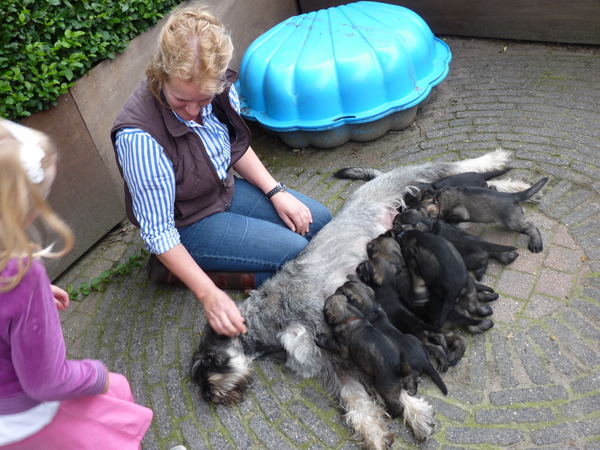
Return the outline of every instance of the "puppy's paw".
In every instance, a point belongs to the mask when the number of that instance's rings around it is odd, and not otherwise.
[[[482,302],[489,302],[497,300],[499,298],[499,294],[498,294],[494,292],[479,292],[477,296],[479,301]]]
[[[492,308],[488,305],[484,305],[480,304],[477,308],[477,314],[481,317],[487,317],[493,314],[493,312]]]
[[[543,249],[543,244],[541,241],[539,242],[530,241],[528,247],[529,250],[533,253],[538,253],[542,251]]]
[[[487,319],[482,319],[480,323],[477,325],[472,325],[467,327],[470,332],[474,334],[476,334],[484,332],[488,330],[494,326],[494,322],[490,319],[485,318]]]

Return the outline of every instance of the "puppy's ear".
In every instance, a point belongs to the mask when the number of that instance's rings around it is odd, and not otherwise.
[[[371,284],[371,275],[370,264],[368,260],[365,260],[358,265],[356,269],[356,273],[357,273],[359,279],[363,282],[367,284]]]

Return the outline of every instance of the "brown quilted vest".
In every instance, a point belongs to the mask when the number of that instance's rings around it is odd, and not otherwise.
[[[147,132],[162,146],[166,155],[173,163],[176,187],[174,210],[176,227],[186,226],[212,214],[227,210],[232,200],[234,182],[231,168],[247,150],[250,144],[250,132],[243,120],[230,104],[228,96],[229,88],[214,98],[212,105],[217,118],[226,125],[229,131],[231,146],[231,160],[226,180],[220,179],[198,135],[177,119],[163,97],[161,104],[147,87],[147,80],[143,80],[125,104],[114,123],[111,132],[111,138],[121,176],[123,175],[116,151],[115,143],[118,130],[127,127],[138,128]],[[125,202],[127,216],[133,224],[139,227],[139,223],[133,214],[132,199],[129,190],[125,185]],[[235,80],[236,74],[233,70],[227,70],[227,77],[231,84]]]

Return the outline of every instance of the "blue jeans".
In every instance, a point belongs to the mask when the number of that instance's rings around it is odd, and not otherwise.
[[[233,199],[229,210],[206,217],[193,224],[179,228],[181,242],[201,268],[206,271],[251,272],[255,273],[255,282],[257,287],[273,274],[283,264],[294,257],[307,245],[310,240],[331,218],[331,214],[325,206],[307,196],[291,190],[287,190],[306,205],[311,211],[313,221],[306,236],[302,236],[290,230],[280,218],[272,204],[259,189],[241,178],[236,178]]]

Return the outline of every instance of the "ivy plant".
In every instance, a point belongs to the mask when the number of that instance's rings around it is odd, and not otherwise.
[[[28,0],[3,0],[0,4],[0,12],[3,24],[0,28],[0,116],[13,120],[17,120],[56,104],[57,98],[68,90],[74,82],[102,60],[114,58],[116,54],[125,49],[130,40],[153,25],[180,2],[176,0]]]
[[[72,300],[79,301],[84,297],[95,291],[99,292],[106,288],[110,283],[115,281],[120,276],[129,274],[134,267],[140,267],[142,263],[147,257],[148,253],[146,250],[142,249],[140,254],[130,256],[126,262],[119,264],[115,267],[104,271],[97,277],[92,278],[88,281],[81,282],[78,287],[70,283],[67,287],[67,292]]]

